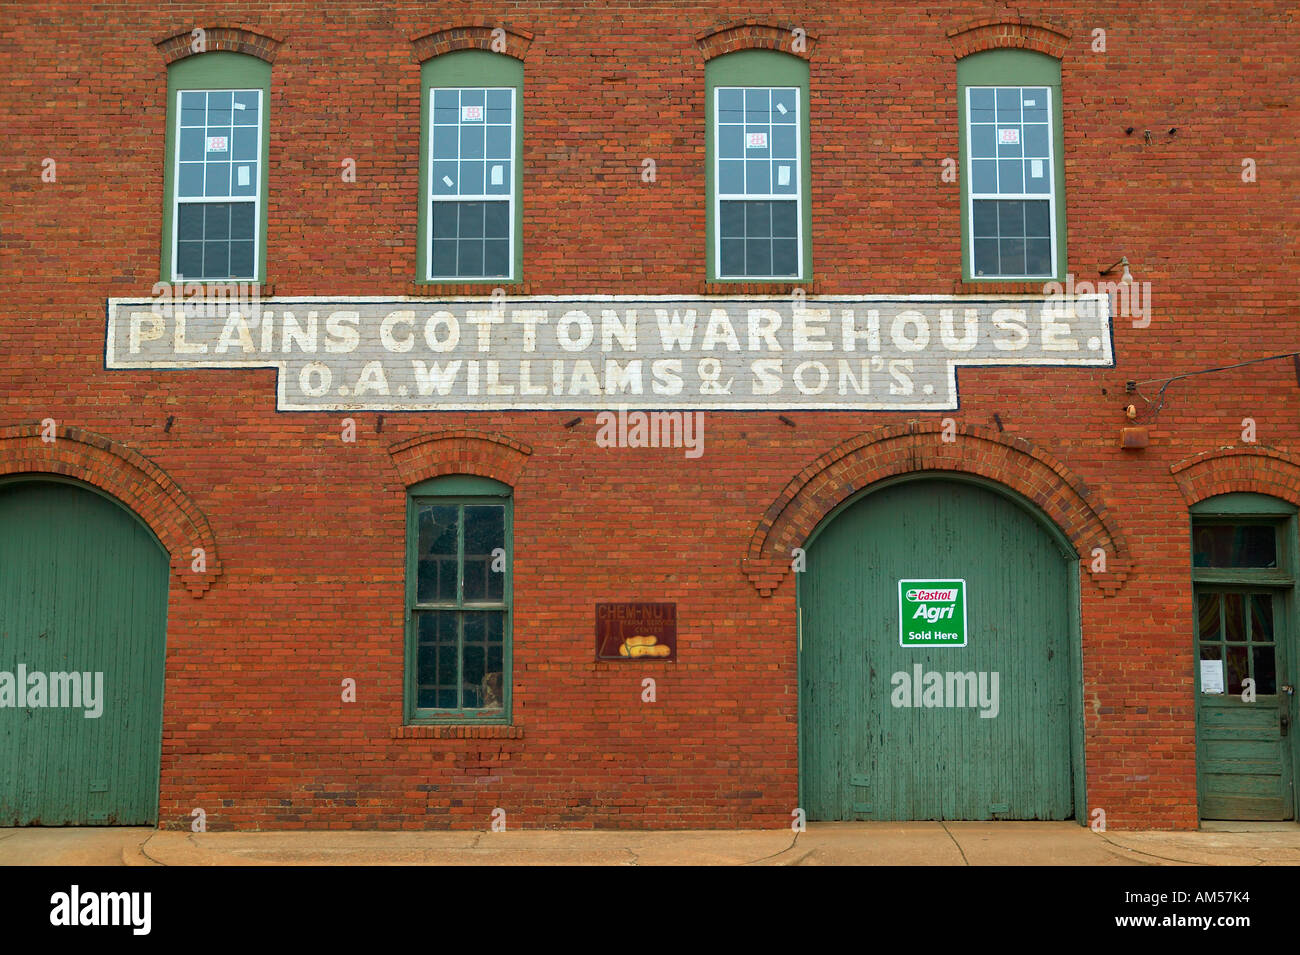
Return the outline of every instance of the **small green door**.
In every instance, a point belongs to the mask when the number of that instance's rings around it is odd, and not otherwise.
[[[1291,615],[1294,589],[1294,518],[1265,513],[1243,514],[1242,510],[1273,510],[1283,503],[1250,495],[1227,495],[1203,503],[1193,521],[1194,636],[1196,655],[1198,797],[1200,818],[1210,820],[1288,820],[1294,818],[1292,763],[1293,676]]]
[[[834,513],[808,544],[806,572],[800,574],[801,800],[809,820],[1064,819],[1074,815],[1072,760],[1072,666],[1077,598],[1068,578],[1078,559],[1021,504],[981,483],[928,477],[895,483],[866,494]],[[965,646],[901,646],[900,580],[964,581]]]
[[[169,558],[149,529],[123,506],[81,485],[52,479],[0,482],[0,768],[0,826],[113,825],[155,824],[157,817]]]

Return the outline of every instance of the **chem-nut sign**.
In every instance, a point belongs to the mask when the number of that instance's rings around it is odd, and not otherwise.
[[[258,286],[191,286],[158,284],[153,298],[108,300],[105,367],[112,369],[277,368],[277,407],[283,411],[729,409],[945,410],[958,408],[957,369],[964,366],[1114,366],[1107,295],[963,296],[685,298],[640,296],[422,298],[257,297]]]
[[[596,641],[596,659],[625,661],[641,659],[676,661],[677,619],[675,603],[599,603],[595,609]]]
[[[966,583],[961,579],[899,580],[900,647],[964,647],[967,643]]]

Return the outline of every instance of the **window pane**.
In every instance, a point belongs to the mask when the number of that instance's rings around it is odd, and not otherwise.
[[[484,242],[480,239],[460,239],[457,244],[457,266],[456,275],[463,277],[482,277],[483,273],[484,253]]]
[[[203,269],[202,278],[229,278],[229,241],[204,241],[204,248]]]
[[[771,214],[771,234],[775,237],[798,238],[797,203],[789,201],[770,202]]]
[[[486,156],[490,159],[509,159],[511,155],[511,126],[488,126],[486,133]],[[454,150],[454,140],[452,146]],[[450,154],[455,155],[454,151]]]
[[[746,275],[755,276],[766,276],[772,274],[772,264],[771,243],[770,239],[748,239],[746,243]]]
[[[1051,258],[1051,247],[1049,239],[1026,239],[1025,243],[1026,251],[1026,275],[1037,276],[1047,276],[1053,273]]]
[[[721,244],[721,261],[720,274],[727,276],[744,275],[744,239],[722,239]]]
[[[1220,598],[1218,594],[1210,593],[1201,593],[1197,595],[1198,630],[1199,638],[1203,641],[1217,641],[1222,639],[1220,615]]]
[[[259,95],[257,91],[239,91],[234,93],[233,102],[233,123],[237,126],[259,126],[259,109],[258,105]]]
[[[444,601],[455,602],[457,595],[457,536],[458,508],[454,505],[420,505],[417,510],[418,529],[417,546],[417,601],[421,603]]]
[[[1023,88],[1022,93],[1022,117],[1025,123],[1038,122],[1046,123],[1048,117],[1047,113],[1048,105],[1048,89],[1041,88]]]
[[[1250,624],[1250,639],[1255,642],[1273,642],[1274,638],[1273,603],[1272,596],[1268,594],[1249,594],[1251,619]]]
[[[1020,193],[1024,191],[1023,174],[1023,163],[1017,160],[998,160],[998,173],[999,193],[1003,194]]]
[[[969,89],[970,114],[970,122],[975,123],[993,123],[995,119],[994,106],[995,108],[994,91],[990,88],[973,88]]]
[[[467,505],[465,509],[464,580],[464,597],[465,601],[478,600],[502,600],[504,595],[504,572],[491,569],[494,562],[493,550],[504,550],[505,540],[504,505]]]
[[[977,160],[972,162],[972,191],[977,194],[995,194],[997,190],[997,162],[993,160]]]
[[[254,204],[250,202],[230,203],[230,234],[232,239],[247,239],[252,241],[255,237]]]
[[[723,195],[740,195],[744,193],[744,162],[739,160],[723,161],[719,163],[719,171],[718,192]]]
[[[199,204],[183,204],[178,207],[177,230],[177,239],[182,240],[201,240],[203,235],[204,206]]]
[[[974,266],[976,275],[996,275],[1000,273],[998,251],[998,242],[996,238],[978,239],[974,240]]]
[[[774,239],[772,243],[773,257],[772,274],[776,276],[792,276],[798,274],[797,247],[797,241],[793,239]]]
[[[231,277],[240,277],[253,278],[254,243],[250,241],[231,241],[230,246],[230,269]]]
[[[509,244],[507,240],[490,240],[484,241],[484,277],[507,277],[510,273],[509,250]]]
[[[973,158],[996,158],[996,139],[995,126],[986,124],[980,124],[971,126],[971,153]]]
[[[1257,694],[1273,695],[1277,693],[1275,655],[1275,647],[1270,645],[1252,647],[1253,667],[1253,675],[1256,682],[1255,689]]]
[[[1275,529],[1271,524],[1197,524],[1194,530],[1193,553],[1194,567],[1241,567],[1270,568],[1277,567]]]
[[[184,278],[202,278],[202,241],[180,241],[177,247],[177,275]]]
[[[997,121],[1000,125],[1020,123],[1021,117],[1021,92],[1019,88],[999,88],[995,90],[996,99]]]
[[[719,225],[721,238],[744,237],[745,219],[745,203],[737,201],[720,202],[720,218]]]
[[[417,611],[417,629],[416,667],[417,671],[417,706],[421,708],[453,708],[458,706],[457,691],[458,687],[457,640],[458,613],[454,611]]]
[[[1243,690],[1242,681],[1248,676],[1247,647],[1228,645],[1226,649],[1226,689],[1228,694],[1239,695]]]
[[[1236,593],[1223,594],[1224,612],[1224,636],[1227,641],[1245,642],[1246,638],[1243,595]]]
[[[509,239],[509,202],[489,202],[482,204],[484,220],[483,229],[483,234],[486,238]]]

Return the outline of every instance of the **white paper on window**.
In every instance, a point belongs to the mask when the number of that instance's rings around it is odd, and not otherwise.
[[[499,186],[503,184],[503,166],[499,164],[495,164],[491,167],[490,180],[492,185]]]
[[[250,185],[250,171],[247,165],[242,165],[237,167],[237,181],[239,186],[244,187]]]

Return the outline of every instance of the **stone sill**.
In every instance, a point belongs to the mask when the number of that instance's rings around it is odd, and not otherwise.
[[[521,726],[503,725],[429,724],[399,726],[392,729],[391,738],[398,739],[416,738],[414,739],[523,739],[525,730]]]

